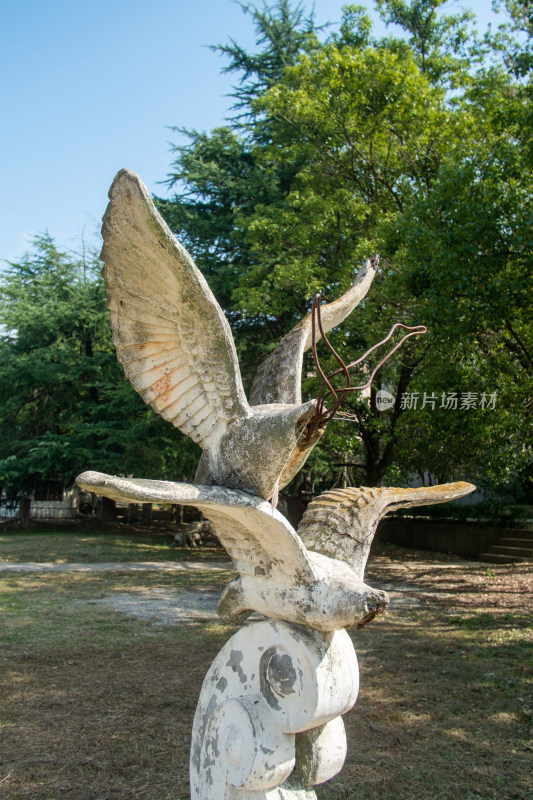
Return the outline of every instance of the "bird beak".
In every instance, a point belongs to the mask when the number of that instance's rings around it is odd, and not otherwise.
[[[317,411],[316,400],[312,400],[305,404],[305,412],[297,419],[297,427],[299,434],[299,444],[302,449],[306,448],[310,445],[314,445],[320,439],[323,434],[325,429],[325,425],[320,427],[313,423],[317,415]]]
[[[359,630],[374,619],[377,615],[383,612],[387,607],[389,603],[389,597],[386,592],[379,590],[373,590],[367,597],[364,604],[365,614],[356,624],[356,628]]]

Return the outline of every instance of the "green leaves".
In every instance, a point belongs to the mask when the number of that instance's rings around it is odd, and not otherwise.
[[[470,27],[475,15],[470,11],[462,11],[457,15],[442,14],[441,9],[447,8],[446,0],[376,0],[377,8],[387,25],[393,24],[399,26],[408,37],[409,46],[421,70],[428,76],[432,83],[454,89],[463,88],[469,77],[469,69],[478,54],[479,43]],[[401,41],[392,39],[388,41],[391,47],[401,48]]]
[[[36,237],[33,251],[25,255],[20,264],[12,264],[0,286],[0,329],[4,332],[0,340],[0,483],[4,496],[13,497],[30,492],[40,480],[59,480],[65,485],[71,484],[78,473],[89,468],[124,474],[143,474],[163,478],[192,476],[198,449],[151,412],[125,380],[115,356],[108,319],[105,291],[98,261],[84,262],[59,252],[49,236]]]
[[[348,5],[339,31],[321,40],[299,7],[284,1],[262,11],[248,6],[258,34],[256,51],[250,55],[233,42],[220,50],[230,58],[228,69],[241,80],[236,89],[240,118],[210,134],[192,134],[190,145],[177,149],[171,180],[183,191],[162,209],[179,237],[186,239],[232,320],[246,381],[250,381],[258,362],[309,308],[310,299],[317,290],[333,300],[350,284],[355,268],[376,251],[381,254],[381,271],[369,295],[333,340],[347,362],[381,339],[395,322],[426,323],[430,329],[425,341],[411,342],[383,369],[380,385],[399,399],[405,392],[498,392],[498,410],[490,415],[396,408],[378,413],[372,398],[352,401],[353,422],[330,426],[313,466],[316,485],[321,474],[333,482],[347,468],[358,483],[407,478],[416,473],[476,480],[480,474],[497,482],[512,473],[524,476],[531,467],[530,439],[533,336],[531,325],[532,287],[531,85],[524,70],[530,50],[530,21],[523,2],[506,0],[511,25],[483,46],[471,31],[471,13],[448,14],[444,0],[380,0],[376,3],[386,23],[400,27],[400,34],[377,39],[362,8]],[[318,389],[310,378],[305,389],[311,397]],[[516,38],[518,27],[528,38]]]

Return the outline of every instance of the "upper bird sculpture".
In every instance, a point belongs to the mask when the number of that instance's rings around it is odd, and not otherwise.
[[[109,191],[110,202],[104,217],[102,258],[109,299],[113,338],[118,358],[133,386],[155,410],[201,446],[203,452],[196,475],[198,483],[246,489],[268,500],[276,488],[283,488],[299,470],[324,430],[320,426],[307,436],[306,425],[316,412],[316,401],[302,402],[300,385],[303,355],[313,339],[310,313],[285,337],[260,370],[252,388],[251,405],[245,396],[232,334],[223,312],[198,268],[159,215],[141,179],[134,173],[124,169],[118,173]],[[376,272],[376,261],[371,259],[359,271],[352,286],[341,298],[321,308],[324,332],[340,323],[366,295]]]

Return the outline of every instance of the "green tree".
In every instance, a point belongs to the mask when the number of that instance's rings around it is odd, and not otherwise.
[[[442,161],[431,195],[416,198],[395,228],[396,264],[418,264],[419,280],[412,288],[438,341],[443,343],[428,367],[436,384],[438,374],[446,376],[445,345],[459,369],[455,372],[456,386],[465,390],[498,390],[498,406],[494,414],[468,414],[462,424],[485,474],[498,482],[518,473],[526,483],[532,466],[531,442],[533,382],[533,330],[531,314],[533,299],[533,267],[531,150],[529,86],[517,83],[508,72],[493,67],[478,74],[460,104],[471,121],[471,135],[463,139]],[[444,438],[443,420],[434,419]]]
[[[282,79],[285,68],[295,63],[301,53],[318,47],[317,33],[321,30],[315,24],[313,13],[307,14],[302,3],[293,4],[290,0],[277,0],[271,7],[264,1],[262,10],[253,4],[238,2],[243,11],[252,17],[256,33],[257,51],[251,53],[245,50],[232,38],[228,44],[220,44],[213,47],[215,51],[227,57],[230,62],[222,69],[223,73],[238,73],[238,83],[234,88],[233,96],[235,100],[234,110],[238,112],[237,120],[245,129],[247,120],[253,122],[252,104],[254,99]]]
[[[499,405],[496,414],[460,412],[461,425],[450,424],[449,415],[394,408],[394,413],[379,415],[371,404],[354,404],[356,429],[365,451],[351,462],[364,470],[367,482],[378,482],[393,468],[451,476],[454,468],[500,481],[517,472],[525,477],[531,469],[531,352],[531,214],[529,86],[518,85],[507,71],[490,66],[471,73],[450,96],[414,47],[390,46],[390,40],[357,48],[337,38],[285,71],[283,80],[255,102],[271,134],[271,144],[260,151],[265,163],[277,158],[302,164],[283,207],[258,208],[247,229],[258,253],[279,254],[273,268],[248,273],[239,292],[243,305],[258,297],[272,296],[271,314],[283,300],[283,284],[303,278],[328,288],[325,276],[334,279],[365,250],[378,250],[391,265],[384,270],[385,281],[373,290],[364,307],[354,315],[351,325],[354,337],[368,347],[396,319],[430,324],[430,342],[413,347],[384,372],[383,382],[399,399],[408,390],[454,389],[478,394],[499,391]],[[437,2],[381,4],[403,10],[437,7]],[[454,21],[437,29],[442,64],[447,62],[442,31],[454,32]],[[427,446],[427,438],[447,444],[450,454],[443,460],[441,446]],[[401,459],[397,446],[402,440],[409,441]],[[460,437],[470,442],[466,459]],[[450,375],[449,361],[461,366]]]
[[[493,8],[497,11],[507,11],[509,21],[500,26],[496,34],[488,37],[491,47],[502,55],[507,68],[513,72],[516,77],[522,78],[530,74],[533,64],[533,46],[532,42],[533,26],[533,10],[530,0],[493,0]]]
[[[84,261],[59,252],[48,234],[35,238],[34,249],[6,271],[0,286],[0,323],[2,334],[0,341],[0,482],[4,497],[13,498],[30,493],[42,481],[54,480],[69,486],[78,473],[89,468],[125,474],[148,474],[159,477],[180,477],[190,475],[194,458],[188,445],[181,446],[182,437],[147,408],[122,375],[113,350],[104,287],[97,260]]]
[[[382,385],[399,398],[393,412],[378,413],[373,402],[354,398],[349,407],[353,422],[330,428],[311,464],[330,481],[347,479],[346,470],[355,469],[354,480],[375,484],[417,472],[453,477],[454,470],[496,478],[527,472],[532,457],[526,444],[531,404],[529,373],[532,340],[526,311],[531,304],[530,259],[530,185],[525,174],[531,163],[530,86],[508,66],[499,66],[477,41],[468,44],[469,14],[443,15],[443,0],[382,0],[377,4],[386,21],[401,26],[407,36],[374,39],[369,19],[359,7],[348,6],[339,31],[320,44],[308,24],[299,30],[298,47],[271,35],[265,16],[248,6],[257,25],[259,53],[251,57],[232,43],[223,50],[230,58],[230,69],[242,75],[236,121],[210,134],[192,134],[189,146],[178,148],[170,181],[183,193],[160,206],[178,236],[185,239],[228,312],[238,339],[245,375],[251,376],[258,360],[308,307],[309,298],[318,290],[331,300],[350,284],[354,267],[377,250],[383,258],[381,272],[369,296],[341,332],[332,335],[335,346],[347,362],[382,338],[394,322],[430,324],[428,341],[410,342],[383,371]],[[443,412],[418,414],[398,403],[403,394],[435,391],[501,392],[502,414],[462,413],[452,421]],[[284,46],[291,57],[278,58],[272,71],[262,53]],[[517,383],[524,402],[510,402]],[[317,383],[309,376],[309,394],[316,393]],[[273,21],[280,12],[279,3],[269,15]],[[501,441],[507,442],[507,456],[503,459]],[[289,26],[284,32],[294,38],[297,32]],[[464,438],[471,444],[465,457]]]
[[[421,71],[427,74],[433,83],[456,88],[461,87],[468,76],[473,62],[479,58],[479,43],[471,25],[475,17],[471,11],[462,11],[458,14],[443,14],[439,12],[448,5],[446,0],[376,0],[377,9],[387,25],[398,25],[408,36],[407,42],[399,38],[393,38],[388,41],[388,46],[396,50],[405,48],[406,44],[414,56]]]
[[[429,194],[449,144],[464,135],[466,121],[461,114],[451,114],[443,87],[434,84],[408,47],[390,48],[385,42],[366,44],[357,31],[351,37],[344,23],[345,44],[340,37],[299,59],[296,65],[285,70],[283,80],[254,102],[264,130],[271,136],[268,144],[257,147],[256,159],[265,166],[280,161],[300,165],[282,204],[258,206],[246,226],[255,256],[255,265],[248,271],[235,295],[252,314],[268,298],[267,311],[272,315],[291,306],[291,293],[298,290],[308,297],[319,289],[330,298],[350,283],[354,267],[375,250],[387,258],[395,252],[389,247],[390,233],[415,197]],[[376,409],[373,393],[369,402],[352,402],[353,431],[330,426],[325,443],[339,469],[356,468],[355,480],[378,485],[392,465],[403,409],[397,406],[391,414],[382,414]],[[424,319],[403,272],[385,261],[382,273],[364,304],[351,316],[342,335],[334,336],[335,345],[347,362],[383,338],[395,322],[420,323]],[[427,343],[408,346],[382,374],[383,385],[399,398],[405,392],[424,359]],[[352,40],[364,43],[354,47]]]

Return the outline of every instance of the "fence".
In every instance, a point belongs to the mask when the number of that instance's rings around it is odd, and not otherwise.
[[[112,509],[108,509],[109,515],[106,514],[102,504],[98,504],[94,507],[78,503],[79,507],[68,505],[64,502],[51,503],[25,498],[18,503],[0,504],[0,526],[5,528],[16,527],[27,528],[31,523],[52,524],[57,525],[87,521],[111,521],[149,524],[153,521],[170,523],[175,522],[183,524],[200,519],[201,515],[195,507],[166,505],[112,503]]]
[[[55,523],[59,524],[69,522],[77,518],[78,514],[76,508],[57,505],[44,505],[41,503],[31,503],[28,510],[24,505],[0,505],[0,524],[7,524],[20,520],[22,521],[26,514],[26,521],[31,521]]]

